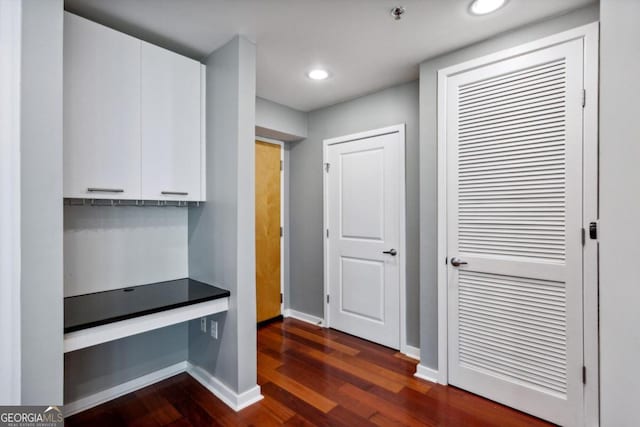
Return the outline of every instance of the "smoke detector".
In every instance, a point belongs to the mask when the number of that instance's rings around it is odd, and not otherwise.
[[[406,11],[406,9],[402,6],[396,6],[398,7],[393,7],[390,11],[390,15],[396,20],[400,20],[403,14],[404,15]]]

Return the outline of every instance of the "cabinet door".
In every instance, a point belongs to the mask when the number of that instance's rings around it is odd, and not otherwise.
[[[141,100],[142,158],[142,198],[154,200],[201,200],[201,112],[200,63],[164,49],[142,42]]]
[[[134,38],[69,13],[65,13],[64,24],[64,196],[80,198],[137,199],[140,195],[140,41]]]

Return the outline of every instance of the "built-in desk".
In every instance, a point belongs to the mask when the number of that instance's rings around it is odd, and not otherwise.
[[[68,352],[156,329],[228,310],[229,291],[186,278],[177,280],[64,298],[64,351]]]

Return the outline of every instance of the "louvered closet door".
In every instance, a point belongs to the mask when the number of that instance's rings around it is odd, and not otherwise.
[[[581,421],[583,348],[582,311],[582,248],[581,237],[582,193],[582,87],[583,53],[582,41],[572,41],[464,72],[447,80],[447,153],[448,289],[449,383],[562,425],[576,425]],[[451,256],[468,264],[452,265]]]

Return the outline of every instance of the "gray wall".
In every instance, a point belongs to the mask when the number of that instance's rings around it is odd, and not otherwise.
[[[640,160],[640,108],[637,103],[640,96],[640,27],[640,0],[601,0],[600,106],[600,336],[601,426],[638,426],[636,411],[640,396],[640,373],[636,367],[640,351],[640,272],[637,267],[640,254],[638,223],[640,208],[640,193],[637,188],[640,178],[638,167]]]
[[[186,323],[163,328],[68,353],[64,356],[64,400],[66,404],[116,386],[180,362],[187,360],[188,337]]]
[[[188,213],[187,208],[161,207],[64,206],[64,289],[65,297],[188,277]]]
[[[21,274],[22,404],[61,405],[63,400],[63,309],[62,305],[63,291],[62,130],[63,0],[22,1],[21,120]]]
[[[297,141],[306,138],[308,130],[307,113],[293,109],[289,107],[261,98],[256,98],[256,135],[283,141]]]
[[[426,61],[420,65],[420,240],[420,332],[421,364],[436,370],[438,366],[437,282],[437,217],[437,70],[531,41],[598,20],[599,11],[596,4],[552,19],[503,34],[482,42]]]
[[[254,191],[255,183],[255,46],[242,37],[236,37],[207,58],[207,111],[206,115],[207,135],[207,202],[198,208],[189,208],[189,271],[192,278],[229,289],[231,293],[229,312],[219,317],[219,340],[213,340],[208,335],[200,333],[198,320],[190,322],[189,339],[189,360],[207,371],[236,392],[241,393],[255,387],[257,378],[256,364],[255,245]]]
[[[419,342],[419,308],[418,304],[419,288],[419,270],[418,151],[418,81],[386,89],[379,92],[309,113],[309,135],[306,140],[291,144],[290,157],[290,205],[291,211],[290,262],[290,308],[316,316],[323,317],[323,208],[322,141],[325,139],[402,123],[406,123],[407,258],[407,343],[416,347]]]

